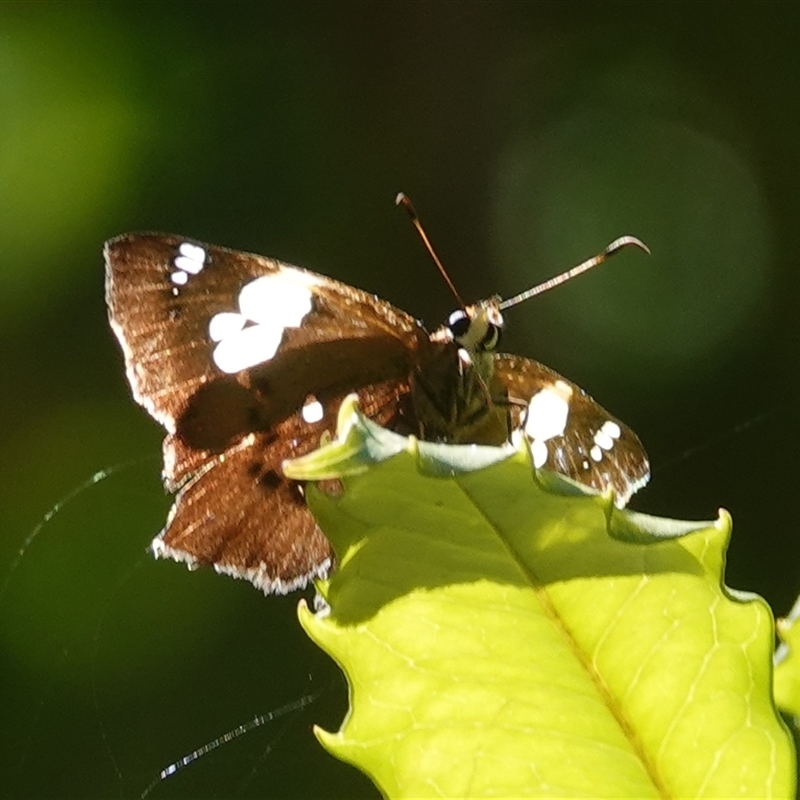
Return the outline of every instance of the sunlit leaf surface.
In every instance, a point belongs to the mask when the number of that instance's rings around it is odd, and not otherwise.
[[[351,690],[351,710],[338,733],[317,732],[326,748],[367,772],[387,796],[792,797],[794,751],[771,700],[772,619],[766,604],[755,596],[732,596],[721,582],[731,523],[725,512],[714,523],[681,523],[615,510],[611,497],[594,495],[532,469],[526,450],[434,447],[383,432],[345,408],[341,414],[345,438],[295,466],[296,476],[345,474],[345,493],[310,492],[313,508],[339,554],[340,569],[323,589],[331,613],[315,615],[302,605],[300,618],[310,635],[344,667]],[[468,469],[470,458],[477,464],[496,462],[476,471]]]

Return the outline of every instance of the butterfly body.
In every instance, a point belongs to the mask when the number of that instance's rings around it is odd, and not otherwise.
[[[105,243],[106,291],[111,324],[125,355],[127,375],[135,398],[168,430],[164,443],[164,482],[169,491],[178,493],[166,526],[152,546],[155,553],[248,579],[266,592],[287,592],[328,571],[332,552],[304,502],[302,487],[283,476],[281,462],[316,449],[323,434],[334,433],[338,406],[347,394],[357,391],[362,412],[383,426],[431,441],[501,445],[519,428],[530,438],[536,465],[553,469],[600,490],[613,488],[621,505],[648,477],[647,459],[637,437],[575,385],[535,361],[495,353],[504,321],[495,298],[455,312],[445,325],[430,335],[414,317],[359,289],[271,259],[161,234],[127,234]]]

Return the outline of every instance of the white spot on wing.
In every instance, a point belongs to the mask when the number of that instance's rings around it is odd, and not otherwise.
[[[595,461],[599,461],[602,454],[600,451],[610,451],[613,447],[615,442],[621,435],[621,430],[619,425],[611,420],[607,420],[603,424],[595,433],[593,437],[594,444],[593,451],[599,447],[600,457],[595,457],[594,452],[590,453]]]
[[[179,256],[174,259],[174,266],[178,269],[190,274],[197,274],[203,269],[204,263],[203,261],[199,261],[185,256]]]
[[[552,386],[541,390],[532,397],[529,403],[525,425],[525,431],[532,440],[547,440],[564,433],[569,413],[569,402],[558,389],[558,387]]]
[[[197,262],[204,263],[206,257],[206,253],[203,247],[187,242],[185,242],[180,245],[178,249],[181,256]]]
[[[297,327],[305,316],[311,309],[311,293],[307,285],[294,279],[291,271],[281,270],[276,273],[258,278],[245,285],[240,292],[239,299],[240,312],[247,319],[273,327]]]
[[[173,266],[177,270],[170,275],[171,281],[177,285],[182,286],[188,282],[189,276],[199,274],[205,266],[206,256],[206,252],[203,247],[187,242],[183,242],[178,248],[178,254],[173,261]]]
[[[540,468],[544,466],[547,460],[548,454],[546,442],[542,440],[533,440],[531,447],[531,451],[535,468]]]
[[[569,403],[572,393],[572,387],[560,380],[536,393],[529,401],[525,423],[525,432],[531,441],[531,449],[534,465],[538,469],[546,464],[548,457],[548,448],[547,441],[564,433],[569,415]]]
[[[241,314],[230,312],[223,312],[215,315],[211,320],[209,327],[209,335],[212,341],[218,342],[241,331],[245,324],[246,320]]]
[[[601,461],[602,457],[602,452],[601,448],[596,445],[594,445],[591,449],[589,454],[592,459],[596,462]]]
[[[593,438],[596,445],[597,445],[604,450],[610,450],[613,446],[614,440],[600,429],[596,432]]]
[[[256,325],[244,328],[237,333],[229,336],[219,342],[213,353],[213,359],[219,369],[228,374],[232,374],[270,360],[277,350],[281,341],[284,328],[272,328],[262,325]]]
[[[308,275],[295,270],[281,269],[269,275],[257,278],[244,286],[239,295],[239,312],[222,312],[211,319],[209,326],[209,336],[218,343],[213,353],[214,362],[223,372],[232,373],[255,366],[270,360],[278,349],[286,329],[299,327],[312,307],[312,296],[311,287],[314,282]]]
[[[305,422],[312,424],[321,421],[324,415],[323,405],[314,397],[309,395],[302,409],[302,416]]]

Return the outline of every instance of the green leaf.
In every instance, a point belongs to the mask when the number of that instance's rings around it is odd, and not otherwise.
[[[780,709],[796,718],[800,717],[800,626],[797,621],[800,616],[800,599],[798,599],[787,618],[779,619],[777,625],[777,632],[782,644],[776,654],[776,663],[774,681],[775,701]]]
[[[338,570],[320,589],[330,606],[329,613],[313,614],[301,603],[300,618],[309,635],[344,668],[350,688],[351,708],[338,734],[316,730],[320,741],[335,755],[360,767],[388,797],[584,796],[601,797],[793,797],[795,750],[773,706],[771,690],[773,626],[769,607],[758,597],[732,594],[721,582],[731,523],[724,511],[714,523],[675,522],[617,510],[610,494],[600,496],[567,480],[533,468],[526,448],[445,447],[397,437],[358,415],[351,401],[342,406],[339,441],[286,466],[292,478],[341,478],[343,486],[327,494],[309,486],[308,501],[337,552]]]

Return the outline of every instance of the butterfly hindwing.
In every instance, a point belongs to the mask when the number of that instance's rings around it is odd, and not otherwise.
[[[285,479],[280,468],[284,458],[313,449],[319,434],[293,417],[277,426],[277,432],[292,438],[278,439],[267,433],[252,433],[220,454],[204,456],[202,469],[190,477],[177,494],[165,528],[153,542],[154,554],[188,562],[189,566],[212,565],[219,571],[248,579],[267,593],[289,591],[305,584],[309,578],[325,574],[331,559],[330,546],[318,528],[305,503],[300,485]],[[319,427],[330,424],[330,420],[323,419]]]
[[[205,456],[202,466],[179,490],[165,528],[152,545],[157,555],[167,555],[195,566],[211,563],[218,571],[249,580],[266,593],[284,593],[305,585],[310,578],[326,574],[333,553],[305,503],[302,485],[284,478],[281,467],[284,460],[306,454],[318,446],[322,434],[334,431],[342,395],[320,402],[319,417],[305,419],[302,410],[279,422],[268,432],[251,433],[221,454]],[[359,394],[361,407],[381,424],[393,427],[407,397],[408,385],[389,381],[364,387]],[[185,458],[175,449],[177,460]]]

